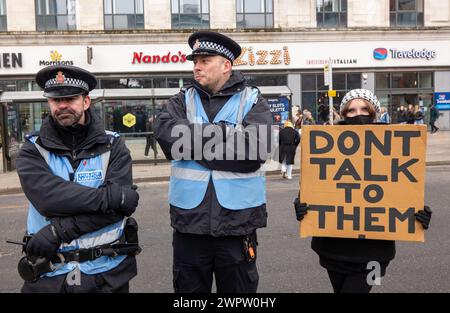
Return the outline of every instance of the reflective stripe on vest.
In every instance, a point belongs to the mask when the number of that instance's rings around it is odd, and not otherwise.
[[[241,173],[210,170],[202,166],[198,162],[187,160],[172,161],[169,191],[169,200],[170,204],[183,209],[192,209],[196,207],[201,203],[205,196],[209,180],[212,179],[219,204],[224,207],[231,210],[240,210],[260,206],[266,202],[265,183],[265,179],[264,172],[260,170],[250,173]],[[257,99],[258,94],[258,90],[248,87],[242,91],[233,95],[224,105],[215,118],[213,122],[217,123],[224,120],[228,125],[232,125],[238,130],[242,130],[242,122],[246,114],[250,111]],[[209,121],[198,93],[194,88],[190,88],[185,92],[186,111],[188,119],[191,123],[209,123]]]
[[[45,149],[36,142],[37,136],[26,138],[33,143],[45,160],[53,174],[62,178],[68,181],[70,180],[70,173],[74,175],[74,182],[93,188],[98,188],[104,181],[108,166],[110,155],[110,151],[104,153],[95,157],[81,160],[77,169],[74,173],[72,166],[67,158],[55,154]],[[65,251],[89,248],[115,242],[122,236],[125,223],[125,218],[123,220],[105,227],[94,232],[83,235],[69,243],[63,243],[58,251]],[[81,263],[71,262],[60,267],[56,270],[44,275],[50,277],[65,274],[79,267],[80,271],[86,274],[91,275],[108,271],[119,265],[126,257],[126,255],[114,257],[114,258],[103,256],[94,260]],[[42,216],[30,202],[28,214],[27,229],[27,234],[35,234],[42,228],[50,224],[46,217]],[[118,137],[118,135],[113,133],[108,133],[114,137]]]

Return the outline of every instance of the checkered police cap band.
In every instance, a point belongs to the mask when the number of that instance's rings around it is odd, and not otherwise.
[[[225,47],[219,44],[212,42],[205,41],[201,41],[196,49],[192,52],[195,53],[196,50],[201,49],[213,50],[220,54],[224,55],[228,58],[233,62],[235,58],[234,54],[228,49]]]
[[[87,91],[89,91],[89,87],[88,83],[82,80],[74,78],[64,78],[64,82],[59,82],[56,78],[52,78],[45,83],[45,89],[55,87],[60,87],[64,86],[75,87],[81,88]]]
[[[376,112],[376,113],[380,113],[380,108],[381,106],[379,101],[375,95],[370,91],[365,89],[354,89],[350,91],[343,97],[343,98],[340,105],[340,112],[342,113],[343,110],[346,104],[352,100],[357,99],[363,99],[369,101],[373,106]]]

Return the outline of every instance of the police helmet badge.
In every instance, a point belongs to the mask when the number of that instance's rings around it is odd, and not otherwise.
[[[64,83],[65,81],[65,77],[62,71],[58,71],[56,76],[55,78],[57,83]]]

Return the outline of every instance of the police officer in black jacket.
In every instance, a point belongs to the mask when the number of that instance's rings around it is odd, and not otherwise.
[[[241,53],[241,47],[230,38],[221,34],[207,31],[199,31],[189,36],[189,45],[193,50],[187,59],[193,61],[195,82],[170,100],[163,111],[157,117],[155,123],[155,135],[166,157],[172,161],[171,183],[169,193],[171,225],[174,229],[173,242],[174,253],[173,276],[175,292],[211,292],[212,282],[214,273],[218,292],[256,292],[259,278],[256,266],[256,229],[266,226],[265,181],[260,169],[268,154],[258,154],[256,158],[251,158],[248,152],[251,140],[259,144],[268,138],[259,132],[248,136],[240,129],[253,125],[259,125],[270,129],[272,117],[267,102],[261,95],[257,89],[248,87],[242,73],[232,70],[232,63]],[[215,141],[216,146],[224,146],[232,136],[245,141],[245,149],[231,151],[231,159],[225,156],[226,147],[223,151],[223,157],[209,159],[203,156],[190,161],[188,156],[194,156],[195,141],[203,149],[212,138],[194,133],[194,127],[211,130],[224,135]],[[174,155],[173,149],[181,136],[172,134],[177,127],[184,127],[193,143],[182,151],[189,155],[184,158]],[[241,161],[236,157],[239,153],[243,153]]]
[[[132,218],[127,219],[136,209],[139,197],[132,183],[131,156],[122,139],[115,133],[105,132],[102,122],[91,108],[89,93],[97,84],[96,78],[89,72],[74,66],[55,65],[47,67],[38,72],[35,80],[44,90],[44,96],[48,98],[51,114],[43,121],[40,131],[28,135],[17,159],[17,169],[23,191],[30,202],[27,225],[28,242],[25,248],[26,256],[21,260],[19,272],[25,280],[22,292],[129,292],[129,282],[137,273],[135,255],[139,249],[130,243],[137,244],[137,225]]]

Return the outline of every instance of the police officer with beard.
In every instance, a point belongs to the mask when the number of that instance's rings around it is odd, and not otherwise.
[[[135,255],[140,252],[137,240],[137,223],[132,217],[128,218],[137,208],[139,196],[132,184],[131,158],[129,151],[118,134],[104,130],[102,121],[91,108],[89,93],[97,84],[96,78],[89,72],[74,66],[55,65],[44,68],[37,73],[36,80],[47,98],[51,113],[43,122],[40,131],[28,135],[17,159],[17,169],[22,188],[29,202],[26,236],[24,240],[26,256],[19,262],[19,273],[25,281],[21,292],[129,292],[129,282],[137,273]]]
[[[208,31],[198,31],[190,36],[188,42],[193,51],[186,59],[193,61],[194,83],[171,99],[155,120],[155,135],[166,157],[172,161],[169,195],[171,225],[174,229],[173,240],[174,257],[173,268],[174,292],[211,292],[214,273],[218,292],[256,292],[259,279],[256,265],[257,251],[256,229],[266,226],[267,215],[266,211],[265,178],[260,168],[268,154],[258,154],[256,158],[249,157],[251,142],[259,144],[268,139],[260,132],[246,135],[242,129],[252,126],[263,126],[269,134],[272,117],[267,102],[256,87],[248,87],[242,73],[232,70],[233,61],[241,54],[241,47],[226,35]],[[202,150],[214,142],[217,157],[211,159],[204,156],[196,157],[195,146],[200,144]],[[189,138],[191,144],[183,147],[183,157],[175,155],[177,142],[180,138],[178,130],[184,130],[184,138]],[[226,144],[233,138],[246,144],[240,151],[233,149],[227,151]],[[222,136],[203,135],[194,129],[209,130]],[[242,152],[241,159],[236,158]]]

